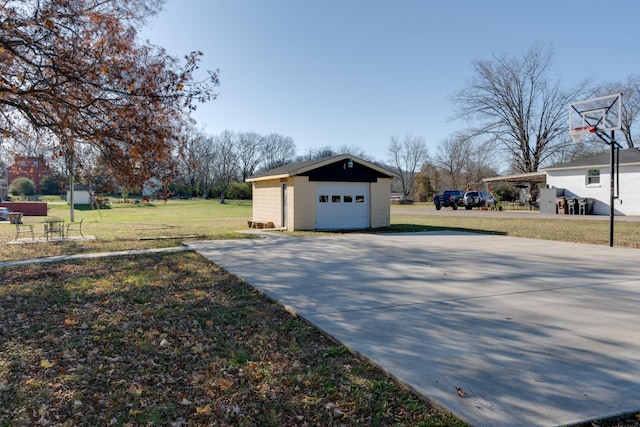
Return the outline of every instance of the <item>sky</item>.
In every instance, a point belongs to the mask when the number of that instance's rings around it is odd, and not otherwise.
[[[391,136],[423,136],[430,155],[435,155],[439,144],[456,132],[469,127],[469,123],[452,119],[456,111],[451,98],[473,79],[472,62],[478,60],[491,60],[494,55],[519,57],[536,43],[553,49],[551,76],[568,88],[587,78],[600,83],[625,80],[628,76],[640,74],[640,2],[636,0],[443,0],[167,0],[164,10],[142,29],[139,37],[180,56],[199,49],[203,54],[201,70],[220,70],[220,82],[217,99],[199,106],[193,116],[204,131],[212,135],[227,130],[237,132],[276,133],[293,138],[299,155],[323,147],[358,147],[374,160],[386,161]]]

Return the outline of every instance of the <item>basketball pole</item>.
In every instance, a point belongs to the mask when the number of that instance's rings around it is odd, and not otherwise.
[[[614,230],[614,224],[615,210],[614,206],[615,200],[619,198],[619,156],[618,151],[621,147],[615,140],[615,131],[612,130],[610,135],[603,133],[602,134],[598,133],[597,134],[601,139],[610,145],[610,219],[609,246],[613,248]],[[608,137],[604,139],[603,135]],[[618,193],[616,196],[616,189]]]
[[[619,196],[620,192],[619,185],[619,156],[618,151],[621,147],[615,140],[615,130],[621,129],[622,107],[622,93],[618,93],[569,103],[569,134],[574,142],[580,142],[587,132],[594,133],[601,140],[610,145],[610,209],[609,246],[613,248],[614,234],[615,201]],[[616,196],[616,189],[619,195]]]
[[[609,240],[609,246],[613,248],[614,232],[614,221],[615,213],[614,204],[616,199],[618,198],[615,193],[616,187],[616,177],[618,174],[618,168],[619,168],[616,155],[619,146],[615,140],[615,131],[612,130],[610,135],[603,132],[596,132],[596,134],[601,140],[610,145],[610,209]]]
[[[614,230],[614,220],[615,212],[614,208],[615,194],[615,183],[614,179],[615,157],[615,140],[614,131],[611,131],[610,154],[610,213],[609,236],[609,246],[613,248]]]

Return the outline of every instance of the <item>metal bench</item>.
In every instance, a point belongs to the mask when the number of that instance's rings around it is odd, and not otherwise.
[[[51,235],[58,235],[60,238],[64,238],[64,221],[62,218],[54,217],[47,217],[44,222],[44,231],[45,237],[48,241]]]
[[[16,227],[16,240],[18,240],[22,234],[27,234],[28,232],[31,236],[31,240],[35,240],[35,236],[33,228],[33,225],[24,225],[18,222],[14,223]]]
[[[71,231],[75,231],[79,232],[82,238],[84,238],[84,236],[82,232],[82,226],[84,218],[83,218],[77,223],[68,223],[66,226],[66,232],[65,234],[68,238],[70,230]]]

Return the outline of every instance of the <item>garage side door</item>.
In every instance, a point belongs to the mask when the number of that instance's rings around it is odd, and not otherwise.
[[[368,228],[370,223],[369,219],[370,205],[369,183],[318,183],[316,187],[316,229],[353,229]]]

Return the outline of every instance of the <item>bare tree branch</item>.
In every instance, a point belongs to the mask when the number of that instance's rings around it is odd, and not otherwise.
[[[598,90],[597,95],[606,95],[614,93],[622,93],[622,105],[621,130],[628,148],[633,148],[636,146],[635,142],[640,136],[633,134],[636,129],[636,121],[640,114],[640,74],[629,76],[625,82],[618,82],[603,84]]]
[[[572,91],[564,91],[558,82],[552,84],[548,76],[552,57],[552,50],[534,46],[520,58],[512,58],[504,56],[495,56],[489,61],[477,61],[473,63],[474,77],[465,88],[454,97],[457,109],[457,117],[480,122],[479,126],[475,133],[484,135],[490,142],[490,146],[502,151],[512,158],[513,172],[534,172],[564,141],[562,137],[566,132],[567,107],[570,101],[577,99],[586,90],[587,82],[582,83]]]
[[[400,178],[403,193],[406,198],[412,197],[414,191],[416,174],[428,158],[428,153],[425,142],[423,137],[418,137],[411,135],[406,135],[401,142],[397,136],[391,137],[390,145],[388,147],[388,152],[391,162],[395,168]]]

